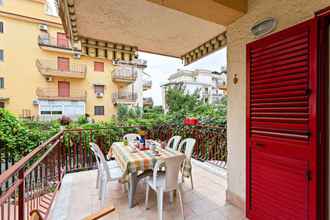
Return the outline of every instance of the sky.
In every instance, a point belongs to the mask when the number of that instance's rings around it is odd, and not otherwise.
[[[147,60],[147,67],[144,71],[151,76],[152,84],[152,88],[144,92],[144,97],[152,97],[155,105],[162,105],[161,89],[160,85],[165,83],[168,81],[168,77],[179,69],[185,69],[189,70],[200,69],[205,69],[220,72],[222,66],[227,66],[226,61],[226,48],[223,48],[189,65],[185,66],[183,65],[181,60],[176,58],[170,57],[141,52],[139,52],[139,59]]]

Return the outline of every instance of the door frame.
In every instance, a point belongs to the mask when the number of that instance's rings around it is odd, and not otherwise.
[[[317,103],[316,109],[311,109],[316,113],[311,117],[316,117],[316,123],[313,127],[312,133],[319,134],[314,136],[316,144],[313,152],[315,160],[317,161],[310,166],[314,166],[316,173],[313,175],[316,180],[316,185],[312,185],[312,192],[314,195],[311,201],[314,204],[311,211],[313,216],[317,219],[324,220],[328,219],[329,214],[327,210],[328,199],[328,169],[327,165],[329,148],[328,150],[328,127],[330,126],[328,122],[329,115],[328,114],[328,98],[329,78],[328,74],[329,56],[328,51],[329,47],[328,42],[328,25],[330,25],[330,7],[329,7],[316,13],[314,18],[313,18],[300,24],[302,25],[307,22],[312,22],[312,28],[311,37],[315,42],[317,46],[316,48],[310,48],[313,60],[310,60],[313,69],[316,74],[312,77],[314,78],[310,83],[314,84],[317,91],[315,100],[312,100]],[[246,103],[246,213],[248,217],[251,217],[250,210],[251,201],[250,194],[250,165],[251,161],[250,148],[250,141],[251,141],[248,130],[250,126],[250,114],[249,110],[250,106],[250,97],[249,93],[250,89],[250,81],[249,77],[250,73],[250,57],[248,56],[249,44],[247,44],[246,53]],[[269,35],[276,38],[282,31]],[[288,26],[284,31],[291,30]],[[294,25],[293,28],[297,26],[298,25]]]
[[[318,125],[318,129],[320,133],[319,148],[319,173],[320,171],[319,180],[320,184],[318,192],[320,200],[320,205],[319,203],[320,210],[318,218],[322,219],[328,219],[330,216],[330,210],[328,210],[329,198],[328,199],[329,185],[329,169],[328,165],[329,157],[329,128],[330,126],[329,121],[330,117],[329,112],[329,67],[329,39],[330,17],[330,6],[315,13],[315,17],[317,22],[317,32],[318,36],[317,40],[318,48],[318,68],[319,80],[318,84],[319,88],[318,101],[319,105],[318,108],[319,112]]]

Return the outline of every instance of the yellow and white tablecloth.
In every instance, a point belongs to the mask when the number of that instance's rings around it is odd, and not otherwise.
[[[116,160],[123,171],[125,177],[131,173],[135,173],[141,171],[152,170],[157,160],[161,160],[170,157],[178,155],[182,155],[182,153],[171,149],[165,149],[158,147],[155,148],[159,153],[159,155],[154,155],[151,150],[147,150],[143,151],[135,148],[134,146],[128,145],[124,146],[123,142],[116,142],[112,144],[110,150],[112,155]],[[187,169],[191,169],[191,163],[186,161],[185,163],[184,174]]]

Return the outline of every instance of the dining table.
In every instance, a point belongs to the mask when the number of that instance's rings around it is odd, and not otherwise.
[[[140,149],[138,143],[134,143],[114,142],[111,147],[108,154],[115,158],[123,172],[123,175],[120,181],[123,183],[128,181],[128,204],[129,208],[134,207],[134,197],[136,190],[136,188],[140,180],[148,176],[151,176],[153,172],[153,168],[157,161],[158,160],[162,160],[173,156],[180,155],[184,154],[178,151],[168,148],[162,148],[160,144],[155,141],[149,141],[149,142],[144,149]]]

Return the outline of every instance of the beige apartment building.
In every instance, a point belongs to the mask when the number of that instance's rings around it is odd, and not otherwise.
[[[58,118],[64,115],[75,118],[86,113],[96,120],[105,120],[115,115],[118,104],[126,104],[132,106],[143,106],[143,91],[151,87],[150,81],[144,81],[143,70],[146,66],[146,61],[136,59],[137,51],[135,47],[125,45],[109,44],[100,41],[86,40],[72,44],[66,37],[59,17],[49,8],[46,0],[0,0],[0,106],[7,109],[18,116],[46,120]]]

